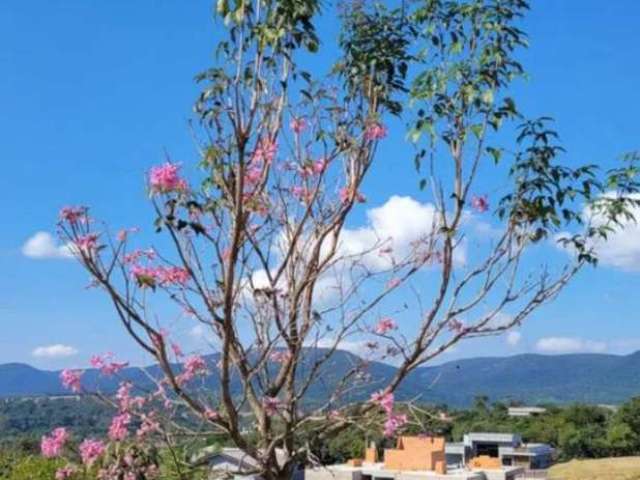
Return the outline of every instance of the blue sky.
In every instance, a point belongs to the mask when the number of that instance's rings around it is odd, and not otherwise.
[[[165,150],[177,161],[188,163],[196,159],[187,124],[198,89],[192,77],[210,64],[218,25],[212,21],[210,0],[140,2],[67,0],[60,2],[6,0],[0,6],[0,140],[2,227],[0,242],[0,325],[0,362],[21,361],[47,368],[83,364],[91,353],[111,350],[135,360],[134,347],[119,327],[103,295],[84,289],[88,278],[72,260],[27,258],[20,249],[37,231],[53,231],[58,209],[65,204],[90,204],[98,215],[117,226],[138,225],[151,218],[143,187],[144,172],[163,159]],[[621,152],[640,148],[637,113],[640,102],[640,65],[635,61],[640,40],[640,4],[634,0],[619,0],[615,2],[558,0],[536,3],[524,25],[532,46],[520,56],[531,78],[514,89],[522,110],[531,116],[553,115],[571,161],[609,166]],[[519,330],[517,336],[473,340],[458,347],[446,359],[479,355],[504,355],[522,352],[602,351],[620,354],[640,348],[640,329],[637,315],[640,299],[631,293],[637,286],[640,258],[634,229],[617,243],[610,264],[584,271],[555,303],[544,308]],[[382,146],[382,161],[366,186],[370,206],[380,205],[393,194],[417,195],[410,156],[397,157],[406,147],[401,135]],[[33,356],[34,349],[57,344],[66,345],[77,351],[76,355]],[[334,22],[322,21],[320,29],[330,35],[335,34]],[[332,56],[328,45],[320,58],[326,63]]]

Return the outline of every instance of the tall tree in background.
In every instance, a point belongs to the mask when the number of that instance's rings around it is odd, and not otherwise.
[[[123,382],[114,403],[118,410],[109,430],[109,443],[87,439],[79,449],[86,468],[100,470],[101,478],[152,478],[157,473],[146,447],[163,444],[172,452],[184,437],[221,432],[257,462],[256,472],[268,480],[290,478],[296,466],[309,460],[309,449],[348,426],[367,421],[384,423],[384,434],[392,436],[408,419],[394,409],[394,392],[410,372],[467,338],[499,333],[518,324],[556,295],[584,265],[596,262],[593,249],[628,211],[628,195],[601,196],[604,188],[628,193],[635,189],[633,164],[611,173],[607,184],[598,182],[594,165],[572,168],[558,162],[562,151],[547,119],[525,120],[508,94],[511,83],[524,73],[514,54],[527,42],[518,25],[527,5],[523,0],[413,1],[390,7],[364,1],[341,6],[340,59],[328,76],[298,67],[321,47],[314,24],[321,8],[317,0],[219,0],[216,8],[229,33],[217,48],[218,63],[198,77],[204,88],[196,106],[199,123],[199,180],[187,181],[178,164],[168,162],[150,170],[148,189],[165,250],[135,248],[135,237],[129,229],[114,234],[90,217],[86,207],[67,207],[61,213],[60,231],[99,289],[107,294],[125,330],[158,364],[162,372],[149,392]],[[414,161],[426,204],[410,239],[394,238],[381,218],[362,230],[348,229],[351,216],[367,198],[363,183],[376,163]],[[378,158],[377,151],[394,116],[408,124],[407,138],[415,145],[415,158]],[[575,253],[562,265],[542,265],[533,271],[525,259],[532,246],[566,232],[561,242]],[[212,357],[183,352],[170,328],[178,322],[201,326],[212,339]],[[371,388],[367,360],[394,361],[398,370],[367,402],[348,404],[359,388]],[[370,353],[347,367],[333,365],[334,353],[351,340],[364,343]],[[491,233],[471,255],[465,254],[469,241],[477,241],[474,220],[495,211]],[[331,396],[321,404],[306,401],[320,377],[331,376]],[[57,431],[43,440],[43,451],[52,457],[61,453],[69,432]],[[96,357],[92,364],[107,374],[116,374],[123,366],[109,358]],[[65,371],[63,380],[72,390],[82,391],[81,371]],[[401,310],[414,318],[400,329],[395,316]],[[178,475],[189,479],[189,469],[175,456]],[[81,468],[71,465],[60,474],[70,478]],[[192,417],[188,424],[176,421],[175,413]],[[245,432],[248,417],[256,431]]]

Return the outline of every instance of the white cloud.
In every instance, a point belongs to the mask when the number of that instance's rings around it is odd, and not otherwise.
[[[72,346],[61,344],[55,344],[51,345],[45,346],[40,346],[36,348],[31,352],[34,357],[45,358],[61,358],[73,356],[77,354],[78,350]]]
[[[338,342],[337,348],[351,353],[360,357],[364,357],[371,352],[371,349],[367,347],[367,342],[363,340],[349,340],[343,339]],[[325,337],[320,339],[316,342],[311,340],[306,343],[306,347],[329,348],[334,348],[337,339],[334,337]]]
[[[615,227],[614,231],[609,233],[606,240],[598,240],[593,243],[596,254],[600,265],[608,266],[622,270],[629,271],[640,271],[640,207],[630,207],[630,212],[635,219],[621,220],[621,225]],[[601,226],[605,223],[605,219],[601,214],[593,212],[590,208],[585,208],[582,215],[585,222],[591,223],[594,227]],[[568,232],[557,235],[556,240],[569,237]],[[604,196],[610,197],[614,194],[610,192]],[[640,199],[640,194],[632,196],[637,199]],[[557,244],[562,248],[562,244]]]
[[[389,268],[392,264],[392,257],[398,260],[404,259],[412,252],[414,243],[427,238],[436,230],[438,225],[437,212],[434,205],[430,203],[421,203],[410,197],[393,195],[380,207],[371,208],[367,211],[368,225],[354,229],[345,228],[342,233],[339,245],[341,255],[356,255],[362,252],[367,252],[362,260],[370,269],[379,270]],[[466,250],[462,243],[456,250],[453,261],[458,265],[463,265],[466,260]],[[376,247],[391,247],[391,253],[381,255],[379,249],[371,250]]]
[[[584,352],[589,353],[600,353],[605,352],[608,348],[607,342],[601,341],[588,340],[576,337],[546,337],[539,339],[536,343],[536,350],[546,353],[580,353]]]
[[[25,256],[36,259],[52,259],[50,258],[66,259],[73,258],[73,255],[68,245],[58,245],[53,237],[49,232],[39,231],[29,238],[23,245],[21,250]]]
[[[511,331],[507,333],[506,338],[506,342],[509,346],[513,347],[517,346],[520,342],[522,338],[522,336],[520,332],[516,331]]]

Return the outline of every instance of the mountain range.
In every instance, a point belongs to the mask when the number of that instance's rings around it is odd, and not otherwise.
[[[585,354],[547,355],[525,354],[506,357],[474,358],[452,361],[439,365],[418,368],[407,377],[395,395],[401,400],[416,399],[424,403],[443,404],[453,407],[467,407],[477,395],[484,395],[493,401],[516,401],[530,404],[582,402],[596,404],[617,404],[640,394],[640,351],[629,355]],[[9,363],[0,365],[0,398],[7,397],[57,395],[67,393],[60,384],[58,371],[40,370],[26,364]],[[310,402],[321,402],[327,399],[335,389],[337,381],[359,358],[349,352],[337,351],[319,373],[307,395]],[[350,400],[366,399],[395,373],[395,367],[384,363],[371,362],[367,368],[372,381],[350,393]],[[96,370],[88,369],[83,376],[83,383],[90,388],[97,386],[103,391],[114,391],[117,385],[116,380],[103,377]],[[137,384],[150,382],[147,375],[159,375],[157,367],[147,367],[146,373],[138,368],[126,368],[121,375]],[[217,380],[213,374],[205,381],[213,383]],[[233,387],[239,392],[240,382],[234,382]],[[214,363],[216,357],[208,357],[209,362]]]

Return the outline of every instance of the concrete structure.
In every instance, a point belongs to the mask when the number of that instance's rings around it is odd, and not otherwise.
[[[434,471],[440,474],[446,474],[445,443],[444,437],[414,437],[402,436],[398,438],[396,449],[386,449],[384,455],[384,469],[389,470],[413,471],[420,470]]]
[[[541,469],[549,467],[552,462],[554,449],[545,444],[523,443],[520,436],[516,434],[494,433],[471,433],[464,435],[463,443],[448,443],[445,448],[447,464],[461,466],[469,464],[472,460],[478,457],[487,457],[494,460],[484,460],[484,465],[500,463],[503,467],[516,466],[528,469]]]
[[[521,407],[508,407],[508,415],[514,417],[525,417],[538,415],[546,412],[546,408],[540,407],[532,407],[525,406]]]
[[[513,480],[524,471],[522,467],[503,466],[499,459],[488,457],[474,457],[475,464],[447,465],[448,447],[444,438],[423,436],[419,437],[402,436],[398,438],[397,447],[393,449],[385,449],[383,462],[378,462],[376,447],[371,447],[366,450],[364,459],[353,459],[345,464],[305,469],[305,480]],[[461,452],[464,458],[464,447]]]

